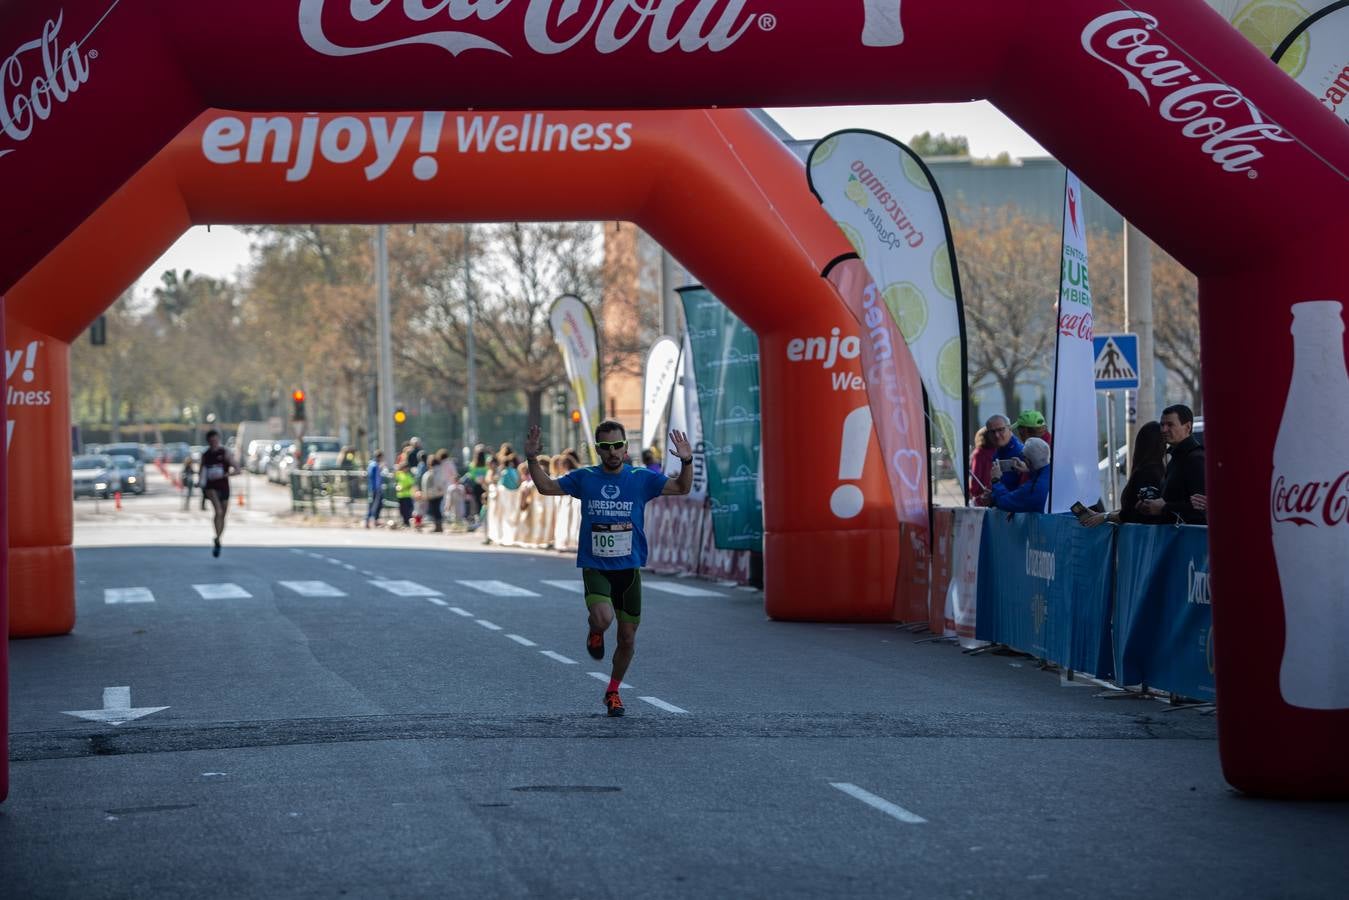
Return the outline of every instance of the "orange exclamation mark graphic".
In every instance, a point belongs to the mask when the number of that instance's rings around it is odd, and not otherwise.
[[[438,171],[438,163],[434,155],[439,146],[444,116],[444,112],[434,111],[423,112],[419,149],[423,155],[418,157],[413,166],[413,174],[418,180],[427,181],[435,177]]]
[[[853,410],[844,420],[839,465],[839,480],[846,482],[860,480],[865,464],[866,453],[872,429],[872,419],[870,406],[862,406]],[[844,519],[853,518],[863,510],[864,496],[857,484],[845,483],[835,489],[830,498],[830,509],[836,517]]]

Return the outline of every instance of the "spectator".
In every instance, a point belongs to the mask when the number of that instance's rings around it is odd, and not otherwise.
[[[410,469],[416,477],[420,478],[425,469],[427,453],[422,449],[419,437],[414,436],[409,439],[407,447],[407,460]]]
[[[1013,461],[1020,462],[1024,447],[1022,443],[1012,432],[1010,422],[1006,416],[994,415],[987,420],[986,425],[987,434],[994,448],[994,455],[990,473],[991,487],[995,487],[1000,483],[1009,491],[1015,490],[1021,482],[1020,474],[1024,469],[1024,462],[1021,467],[1013,466]],[[993,505],[991,492],[986,492],[983,496],[980,505],[989,506]]]
[[[1019,438],[1023,443],[1031,437],[1036,437],[1040,438],[1052,446],[1052,436],[1046,426],[1046,421],[1043,415],[1037,410],[1023,410],[1013,424]]]
[[[443,533],[443,511],[442,506],[446,489],[439,472],[442,461],[439,455],[431,455],[429,459],[427,468],[421,479],[421,490],[426,511],[433,523],[433,533]]]
[[[189,509],[193,491],[196,475],[196,469],[193,457],[189,452],[184,461],[181,471],[181,479],[185,492],[183,510]]]
[[[1174,521],[1172,517],[1163,515],[1159,516],[1142,513],[1136,508],[1139,500],[1160,498],[1165,477],[1165,444],[1162,438],[1160,425],[1155,422],[1148,422],[1141,426],[1135,439],[1130,474],[1121,494],[1121,508],[1115,511],[1095,513],[1083,519],[1082,524],[1088,527],[1095,527],[1107,521],[1146,524],[1164,524]]]
[[[1020,459],[1013,461],[1029,471],[1030,476],[1027,482],[1011,490],[1001,481],[994,485],[992,492],[993,505],[1002,510],[1010,512],[1044,512],[1047,502],[1051,479],[1051,450],[1049,444],[1039,438],[1031,438],[1024,445],[1024,461]]]
[[[414,492],[416,488],[416,479],[406,461],[400,463],[395,474],[395,491],[399,506],[399,513],[404,527],[411,527],[414,505]]]
[[[969,460],[968,482],[967,487],[968,495],[974,503],[992,488],[991,470],[995,449],[986,427],[981,427],[974,436],[974,448]]]
[[[382,510],[383,498],[384,471],[383,466],[383,454],[382,450],[376,450],[373,455],[367,471],[367,487],[369,502],[364,524],[366,528],[377,527],[379,522],[379,516]]]
[[[1192,501],[1192,495],[1205,494],[1205,460],[1203,447],[1192,434],[1194,416],[1189,407],[1179,404],[1165,408],[1160,423],[1160,431],[1170,453],[1161,497],[1156,499],[1140,499],[1135,506],[1138,512],[1151,516],[1165,515],[1168,519],[1189,524],[1207,525],[1206,508],[1197,508]]]
[[[471,464],[460,480],[465,489],[469,520],[469,531],[475,530],[480,525],[486,481],[488,474],[488,455],[486,449],[478,444]]]
[[[654,448],[647,448],[642,451],[642,462],[644,467],[649,470],[658,473],[663,473],[663,467],[658,459],[656,452]]]
[[[519,489],[521,483],[518,468],[520,461],[509,443],[503,443],[498,451],[497,460],[498,465],[497,482],[504,489],[513,491]]]

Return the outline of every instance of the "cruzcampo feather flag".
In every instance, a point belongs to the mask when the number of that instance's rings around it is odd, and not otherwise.
[[[932,175],[916,153],[888,136],[865,130],[836,131],[816,144],[808,159],[807,174],[811,190],[850,242],[879,289],[887,314],[893,317],[914,360],[926,391],[932,436],[949,452],[963,494],[969,433],[965,412],[969,405],[963,308],[952,240],[944,204]]]
[[[582,300],[572,295],[562,295],[552,305],[549,315],[552,332],[563,358],[565,370],[580,410],[591,464],[596,464],[598,460],[593,444],[594,429],[602,419],[602,409],[598,336],[594,318],[589,308]]]

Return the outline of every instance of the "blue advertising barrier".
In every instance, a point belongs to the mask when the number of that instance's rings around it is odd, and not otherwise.
[[[1063,667],[1105,678],[1113,675],[1110,617],[1114,570],[1111,565],[1113,530],[1109,528],[1084,529],[1072,515],[1008,514],[991,509],[984,518],[984,531],[980,555],[976,638],[1008,645],[1056,663]]]
[[[1128,524],[1120,526],[1117,541],[1116,584],[1115,663],[1118,684],[1129,686],[1142,684],[1186,697],[1212,700],[1215,695],[1207,529],[1195,526],[1176,527]]]

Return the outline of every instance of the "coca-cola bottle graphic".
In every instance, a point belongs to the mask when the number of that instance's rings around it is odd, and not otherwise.
[[[1339,301],[1313,301],[1294,304],[1291,330],[1294,344],[1293,376],[1274,449],[1270,515],[1273,542],[1285,614],[1285,641],[1280,673],[1280,693],[1289,705],[1314,709],[1349,709],[1349,455],[1349,378],[1343,344],[1344,325]]]

